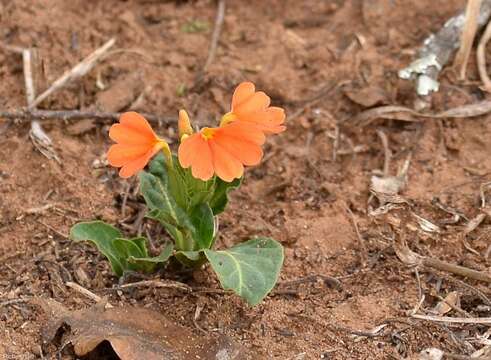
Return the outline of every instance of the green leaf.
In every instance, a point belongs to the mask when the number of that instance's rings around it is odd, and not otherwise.
[[[232,182],[226,182],[220,179],[221,178],[216,178],[216,184],[214,193],[209,203],[214,215],[217,215],[223,212],[228,202],[228,192],[239,187],[242,181],[242,178],[233,180]]]
[[[200,266],[206,262],[206,258],[202,252],[203,251],[177,251],[175,254],[175,258],[182,264],[187,267],[194,268],[196,268]]]
[[[284,257],[283,248],[279,242],[269,238],[257,238],[240,244],[226,250],[215,251],[211,250],[203,250],[224,289],[230,289],[246,300],[252,306],[258,304],[272,289],[277,281]]]
[[[171,222],[177,223],[177,216],[176,212],[177,206],[174,199],[169,194],[166,184],[159,178],[153,174],[142,171],[139,173],[140,181],[140,190],[150,210],[158,209],[165,213]]]
[[[115,238],[112,242],[113,249],[119,253],[121,257],[121,262],[123,267],[123,271],[131,270],[132,271],[136,271],[143,270],[133,264],[128,263],[128,259],[131,257],[141,258],[146,256],[142,251],[139,245],[141,240],[146,241],[145,238],[126,239],[122,238]]]
[[[197,245],[197,250],[205,249],[209,249],[213,243],[214,235],[214,217],[211,209],[208,204],[202,203],[193,209],[190,215],[190,219],[194,226],[193,237]]]
[[[163,249],[159,255],[155,257],[137,257],[131,256],[127,259],[129,263],[138,265],[140,268],[146,272],[152,272],[158,264],[167,262],[172,255],[173,254],[174,246],[172,243],[168,243]]]
[[[177,253],[176,251],[176,256],[178,255],[182,255],[188,259],[192,261],[196,261],[200,260],[201,256],[201,252],[199,251],[178,251]]]
[[[122,236],[121,232],[117,229],[110,225],[100,221],[94,221],[92,222],[85,222],[79,223],[73,226],[70,231],[70,238],[75,241],[90,241],[95,244],[98,249],[110,262],[112,269],[117,276],[122,276],[124,269],[124,259],[112,245],[113,240]]]

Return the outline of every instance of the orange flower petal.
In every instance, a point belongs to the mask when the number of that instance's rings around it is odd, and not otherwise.
[[[222,127],[217,130],[217,134],[224,133],[228,136],[241,139],[260,145],[264,144],[265,140],[265,136],[261,130],[253,124],[247,122],[239,121],[235,121]]]
[[[157,139],[157,136],[146,119],[141,115],[135,112],[126,112],[121,115],[120,120],[120,124],[132,129],[141,134],[145,136],[149,139]]]
[[[114,141],[123,144],[134,145],[154,143],[156,137],[149,137],[146,133],[142,133],[134,128],[118,123],[112,125],[109,131],[109,137]]]
[[[213,139],[213,141],[243,164],[249,166],[253,166],[259,164],[263,156],[263,152],[260,146],[255,143],[239,138],[232,137],[225,133],[217,134]]]
[[[120,169],[119,173],[120,177],[124,178],[128,178],[134,175],[143,169],[154,155],[161,149],[157,147],[153,147],[142,156],[128,162]]]
[[[193,177],[206,181],[210,179],[213,176],[214,170],[211,152],[207,141],[202,137],[201,133],[195,133],[184,140],[180,145],[178,151],[178,155],[179,161],[182,167],[185,168],[191,167],[191,170]]]
[[[145,155],[148,151],[152,149],[152,146],[144,145],[135,145],[114,144],[110,148],[107,154],[107,158],[110,165],[117,167],[120,167],[131,161],[141,157]]]
[[[236,88],[233,95],[232,100],[232,109],[237,107],[241,105],[241,104],[245,102],[253,96],[255,92],[255,85],[251,82],[241,82]]]
[[[218,144],[212,140],[208,142],[212,155],[213,161],[213,165],[216,173],[218,177],[227,182],[231,182],[236,178],[242,177],[244,170],[244,168],[240,161],[235,158],[223,148]]]
[[[262,131],[267,134],[275,134],[283,132],[287,128],[283,125],[285,118],[285,114],[283,109],[278,107],[270,107],[262,111],[244,116],[239,120],[251,123],[255,125]]]
[[[270,104],[270,98],[263,92],[257,92],[244,102],[238,106],[233,108],[231,112],[235,113],[240,120],[240,117],[266,109]]]

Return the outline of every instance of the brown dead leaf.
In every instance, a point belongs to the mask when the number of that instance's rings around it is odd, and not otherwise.
[[[445,301],[441,301],[434,307],[433,311],[437,313],[436,314],[440,315],[444,315],[452,310],[452,307],[448,304],[455,305],[453,306],[458,305],[458,304],[460,300],[460,296],[458,292],[457,291],[453,291],[449,293],[448,293],[444,300]]]
[[[365,126],[369,124],[373,121],[379,118],[400,120],[404,121],[419,122],[423,120],[417,117],[428,118],[469,118],[483,115],[491,112],[491,101],[486,100],[472,104],[469,104],[457,107],[437,113],[421,113],[407,107],[395,105],[387,105],[369,109],[360,113],[351,120],[352,122],[361,126]],[[401,117],[401,113],[406,113],[409,117]]]
[[[32,302],[41,307],[47,315],[49,320],[42,333],[44,343],[51,342],[59,330],[65,325],[69,326],[70,332],[63,335],[62,343],[71,343],[77,356],[83,356],[91,352],[104,341],[108,341],[117,355],[123,360],[143,359],[148,360],[214,359],[233,360],[247,359],[247,355],[242,347],[229,339],[225,337],[218,339],[210,337],[203,338],[195,336],[191,331],[170,321],[162,314],[146,308],[124,307],[104,308],[104,303],[100,303],[90,308],[72,311],[68,310],[61,304],[51,299],[35,298]]]
[[[345,89],[344,93],[351,101],[364,107],[371,107],[377,105],[382,104],[387,102],[387,96],[384,90],[377,86],[372,85],[359,89]]]

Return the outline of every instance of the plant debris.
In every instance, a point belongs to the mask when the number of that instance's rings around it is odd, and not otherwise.
[[[145,308],[129,307],[115,307],[105,309],[104,302],[99,303],[92,307],[80,310],[70,311],[61,304],[52,299],[34,298],[32,302],[41,307],[48,317],[48,321],[42,332],[44,345],[53,342],[57,334],[64,325],[68,325],[70,330],[63,333],[61,345],[71,344],[76,356],[84,356],[92,352],[104,341],[108,341],[116,354],[123,360],[146,359],[150,360],[175,359],[210,359],[237,360],[247,358],[243,348],[226,338],[212,339],[199,338],[195,336],[187,329],[171,322],[163,314]]]

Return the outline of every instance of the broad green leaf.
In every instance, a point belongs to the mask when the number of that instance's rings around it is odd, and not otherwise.
[[[202,252],[203,251],[177,251],[175,254],[175,258],[182,264],[187,267],[194,268],[196,268],[200,266],[206,262],[206,258]]]
[[[70,238],[75,241],[90,241],[94,243],[98,249],[110,262],[112,269],[117,276],[122,276],[124,269],[123,258],[112,245],[113,240],[122,236],[121,232],[113,226],[100,221],[95,221],[91,222],[85,222],[79,223],[73,226],[70,231]]]
[[[190,219],[194,226],[193,237],[197,245],[197,250],[205,249],[209,249],[213,243],[214,235],[214,217],[211,209],[208,204],[204,203],[199,205],[193,209],[190,215]]]
[[[159,255],[155,257],[142,257],[140,258],[132,256],[128,257],[128,262],[136,265],[140,268],[146,272],[152,272],[158,264],[167,262],[170,257],[172,256],[174,247],[173,243],[168,243],[163,249]]]
[[[158,209],[164,212],[172,222],[177,223],[177,216],[176,212],[177,206],[174,199],[170,195],[167,188],[161,179],[152,174],[142,171],[139,173],[140,181],[140,190],[150,210]]]
[[[139,244],[141,240],[145,241],[145,238],[126,239],[122,238],[117,238],[112,241],[112,246],[115,251],[120,255],[121,259],[121,263],[123,268],[123,272],[129,270],[133,271],[137,271],[142,270],[133,264],[128,263],[128,259],[131,257],[136,257],[140,258],[145,256],[140,247]]]
[[[148,256],[147,242],[147,239],[144,237],[138,237],[130,239],[134,244],[138,246],[141,252],[143,258]]]
[[[198,261],[200,258],[201,251],[179,251],[175,253],[177,254],[175,255],[182,255],[186,257],[188,259],[192,261]]]
[[[236,179],[231,182],[226,182],[216,177],[216,182],[215,189],[214,193],[209,203],[214,215],[217,215],[224,211],[226,206],[228,202],[228,192],[239,187],[241,183],[242,179]]]
[[[232,290],[247,301],[252,306],[258,304],[272,289],[277,281],[284,257],[283,249],[280,243],[270,238],[257,238],[235,246],[227,250],[221,250],[217,251],[209,250],[204,250],[204,253],[208,259],[212,267],[216,273],[223,288]]]

